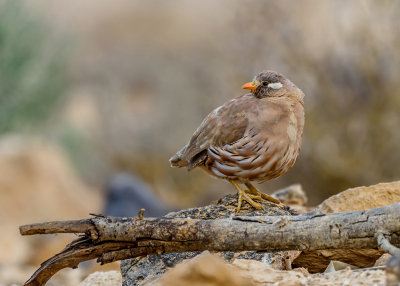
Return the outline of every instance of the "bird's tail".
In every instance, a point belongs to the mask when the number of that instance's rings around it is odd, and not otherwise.
[[[172,168],[173,167],[186,167],[188,164],[187,160],[183,160],[181,157],[181,153],[183,153],[180,151],[172,157],[171,157],[169,161]]]

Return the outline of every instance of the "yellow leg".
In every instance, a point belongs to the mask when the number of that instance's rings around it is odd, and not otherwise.
[[[260,196],[264,199],[272,202],[277,204],[281,204],[281,202],[277,199],[273,197],[263,193],[259,191],[249,182],[245,183],[245,184],[248,188],[248,193],[250,193],[254,195]]]
[[[238,192],[238,205],[236,213],[239,213],[241,208],[242,202],[244,200],[246,201],[255,208],[258,209],[263,209],[263,207],[259,204],[253,201],[251,197],[251,195],[247,194],[238,184],[236,181],[232,180],[229,181],[236,187],[236,188]]]

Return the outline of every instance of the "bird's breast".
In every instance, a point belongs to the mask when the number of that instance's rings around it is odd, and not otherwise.
[[[295,143],[297,139],[298,127],[297,119],[294,113],[292,112],[291,112],[289,117],[289,121],[286,130],[286,132],[289,139],[290,143]]]

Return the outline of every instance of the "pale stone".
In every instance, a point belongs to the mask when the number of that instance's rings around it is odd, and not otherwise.
[[[377,259],[374,265],[375,266],[383,266],[387,264],[388,260],[393,256],[388,253],[383,254],[379,259]]]
[[[210,254],[207,250],[189,261],[179,264],[167,272],[159,279],[154,281],[149,276],[148,283],[143,283],[143,285],[160,286],[184,286],[188,285],[195,286],[217,286],[221,285],[242,286],[249,286],[254,285],[251,280],[245,278],[238,269],[227,263],[221,258],[215,255]]]
[[[400,201],[400,181],[394,181],[396,182],[382,183],[366,187],[364,186],[348,189],[323,201],[317,208],[324,213],[329,213],[353,211],[360,211],[389,205]]]
[[[105,286],[103,285],[112,286],[120,286],[122,283],[122,277],[120,272],[118,271],[110,271],[106,272],[95,272],[91,274],[84,280],[78,285],[81,286]]]
[[[0,139],[0,226],[0,244],[4,250],[0,252],[0,264],[27,263],[38,265],[50,256],[62,249],[74,236],[21,236],[18,229],[19,225],[46,221],[72,219],[80,219],[87,216],[91,212],[98,212],[102,206],[101,193],[84,185],[73,171],[67,159],[61,150],[49,143],[39,138],[34,138],[27,136],[7,136]]]

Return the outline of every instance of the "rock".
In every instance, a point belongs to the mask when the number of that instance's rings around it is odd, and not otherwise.
[[[142,257],[125,260],[121,262],[121,271],[123,279],[123,285],[127,286],[133,285],[137,285],[142,282],[146,279],[157,277],[166,272],[169,268],[174,266],[178,264],[187,259],[197,256],[201,252],[189,252],[185,253],[174,253],[159,255],[147,255],[146,257]]]
[[[381,270],[373,270],[359,271],[355,272],[350,270],[339,271],[327,274],[317,274],[311,275],[303,268],[299,268],[289,271],[276,270],[258,261],[246,260],[236,260],[232,265],[237,267],[242,271],[241,275],[248,278],[255,286],[300,286],[307,285],[312,286],[353,285],[358,285],[385,286],[385,272]]]
[[[398,256],[392,256],[388,261],[386,265],[386,276],[387,274],[386,281],[386,285],[389,286],[396,286],[400,285],[400,257]]]
[[[124,173],[119,173],[110,179],[106,188],[106,205],[102,213],[105,215],[117,217],[133,217],[137,215],[141,208],[145,208],[145,216],[152,217],[159,217],[171,211],[155,194],[149,185],[140,178],[132,174]]]
[[[143,281],[143,286],[184,286],[188,285],[195,286],[217,286],[221,285],[242,286],[252,286],[253,284],[251,280],[246,278],[241,275],[241,271],[239,271],[219,257],[211,254],[207,250],[196,257],[184,263],[179,264],[164,275],[160,279],[154,280]]]
[[[373,266],[375,262],[384,252],[379,250],[371,249],[358,250],[346,249],[331,249],[333,250],[328,250],[306,251],[302,252],[293,262],[293,267],[302,267],[307,268],[310,273],[314,273],[323,272],[327,267],[332,260],[335,260],[350,264],[360,268],[371,267]]]
[[[30,275],[35,271],[35,268],[31,266],[29,267],[23,267],[14,265],[10,265],[4,264],[5,265],[0,265],[0,286],[17,285],[22,285],[29,276]]]
[[[26,280],[32,275],[37,268],[38,267],[26,265],[14,265],[0,265],[0,286],[10,286],[23,285]],[[50,280],[46,284],[46,286],[56,286],[60,285],[65,286],[75,286],[79,284],[83,277],[85,277],[85,272],[82,268],[75,269],[67,268],[69,269],[64,269],[56,275]]]
[[[294,184],[285,188],[275,191],[270,195],[280,200],[283,204],[287,205],[291,205],[306,206],[308,199],[300,184]]]
[[[282,251],[278,252],[264,253],[264,257],[261,261],[265,264],[274,269],[283,270],[291,270],[293,261],[300,255],[301,251],[294,250],[291,250],[287,251]],[[237,258],[240,259],[240,257]]]
[[[312,211],[313,208],[306,206],[308,199],[300,184],[294,184],[284,188],[276,191],[271,194],[271,196],[272,196],[279,199],[283,204],[288,205],[299,213],[304,213]]]
[[[350,270],[346,270],[325,274],[317,274],[311,275],[303,268],[298,268],[290,271],[278,270],[274,269],[263,262],[243,259],[236,259],[233,263],[229,264],[218,257],[211,255],[206,251],[200,255],[190,260],[183,262],[167,272],[160,278],[150,277],[141,284],[141,286],[202,285],[213,285],[217,286],[230,285],[275,286],[299,286],[308,285],[313,286],[350,285],[381,286],[385,285],[385,272],[381,270],[371,270],[354,272]]]
[[[14,137],[1,137],[0,144],[0,223],[1,227],[0,232],[0,264],[9,264],[32,263],[37,265],[55,253],[55,249],[59,252],[68,242],[68,236],[48,236],[22,237],[17,229],[19,225],[43,221],[55,220],[76,219],[87,217],[90,212],[97,212],[101,206],[101,194],[85,186],[73,172],[62,152],[54,146],[40,139],[27,137]],[[38,249],[43,245],[46,245],[46,251],[39,253]],[[52,245],[49,250],[48,245]]]
[[[340,261],[332,260],[327,267],[324,272],[325,273],[330,273],[342,270],[349,269],[357,269],[357,267]]]
[[[374,265],[375,266],[382,266],[386,265],[388,261],[388,260],[393,256],[388,253],[384,253],[379,259],[377,259]]]
[[[365,286],[385,286],[385,282],[386,276],[385,271],[381,270],[363,270],[357,271],[347,270],[339,271],[327,274],[315,274],[310,277],[307,284],[302,285],[319,286],[345,285],[348,286],[356,285]]]
[[[253,284],[258,285],[283,285],[281,286],[291,285],[295,286],[306,285],[308,273],[303,269],[289,271],[277,270],[269,266],[264,263],[258,261],[238,259],[231,264],[236,267],[242,271],[242,275],[244,275],[249,281],[253,281]]]
[[[152,279],[159,276],[164,273],[170,268],[183,261],[197,256],[200,252],[186,252],[184,253],[173,253],[158,255],[149,255],[145,257],[136,258],[125,260],[121,262],[121,269],[123,280],[123,285],[128,286],[137,285],[145,280]],[[164,216],[166,218],[179,218],[208,219],[225,218],[234,214],[236,210],[237,199],[237,195],[228,195],[206,207],[194,208],[171,213]],[[272,253],[257,251],[246,251],[238,252],[229,251],[216,253],[225,260],[231,262],[237,259],[251,259],[263,262],[279,269],[285,269],[286,265],[285,258],[289,256],[289,264],[298,255],[298,251],[288,251]],[[297,213],[286,206],[280,207],[267,201],[261,201],[261,204],[265,206],[265,210],[254,210],[249,204],[244,203],[240,214],[249,216],[264,215],[289,215]]]
[[[101,286],[105,285],[110,286],[120,286],[122,282],[122,280],[121,273],[117,271],[110,271],[106,272],[95,272],[91,274],[84,280],[78,285],[81,286]]]
[[[397,181],[389,183],[382,183],[366,187],[364,186],[348,189],[323,201],[317,208],[324,213],[330,213],[352,211],[359,211],[389,205],[400,201],[400,181]]]
[[[400,181],[379,184],[366,187],[358,187],[349,189],[342,192],[327,199],[316,208],[324,213],[355,211],[365,210],[388,205],[400,201]],[[361,250],[324,250],[304,252],[292,263],[296,266],[306,267],[312,273],[323,271],[328,265],[331,260],[338,260],[361,268],[374,266],[375,262],[385,252],[375,249],[365,249]]]

